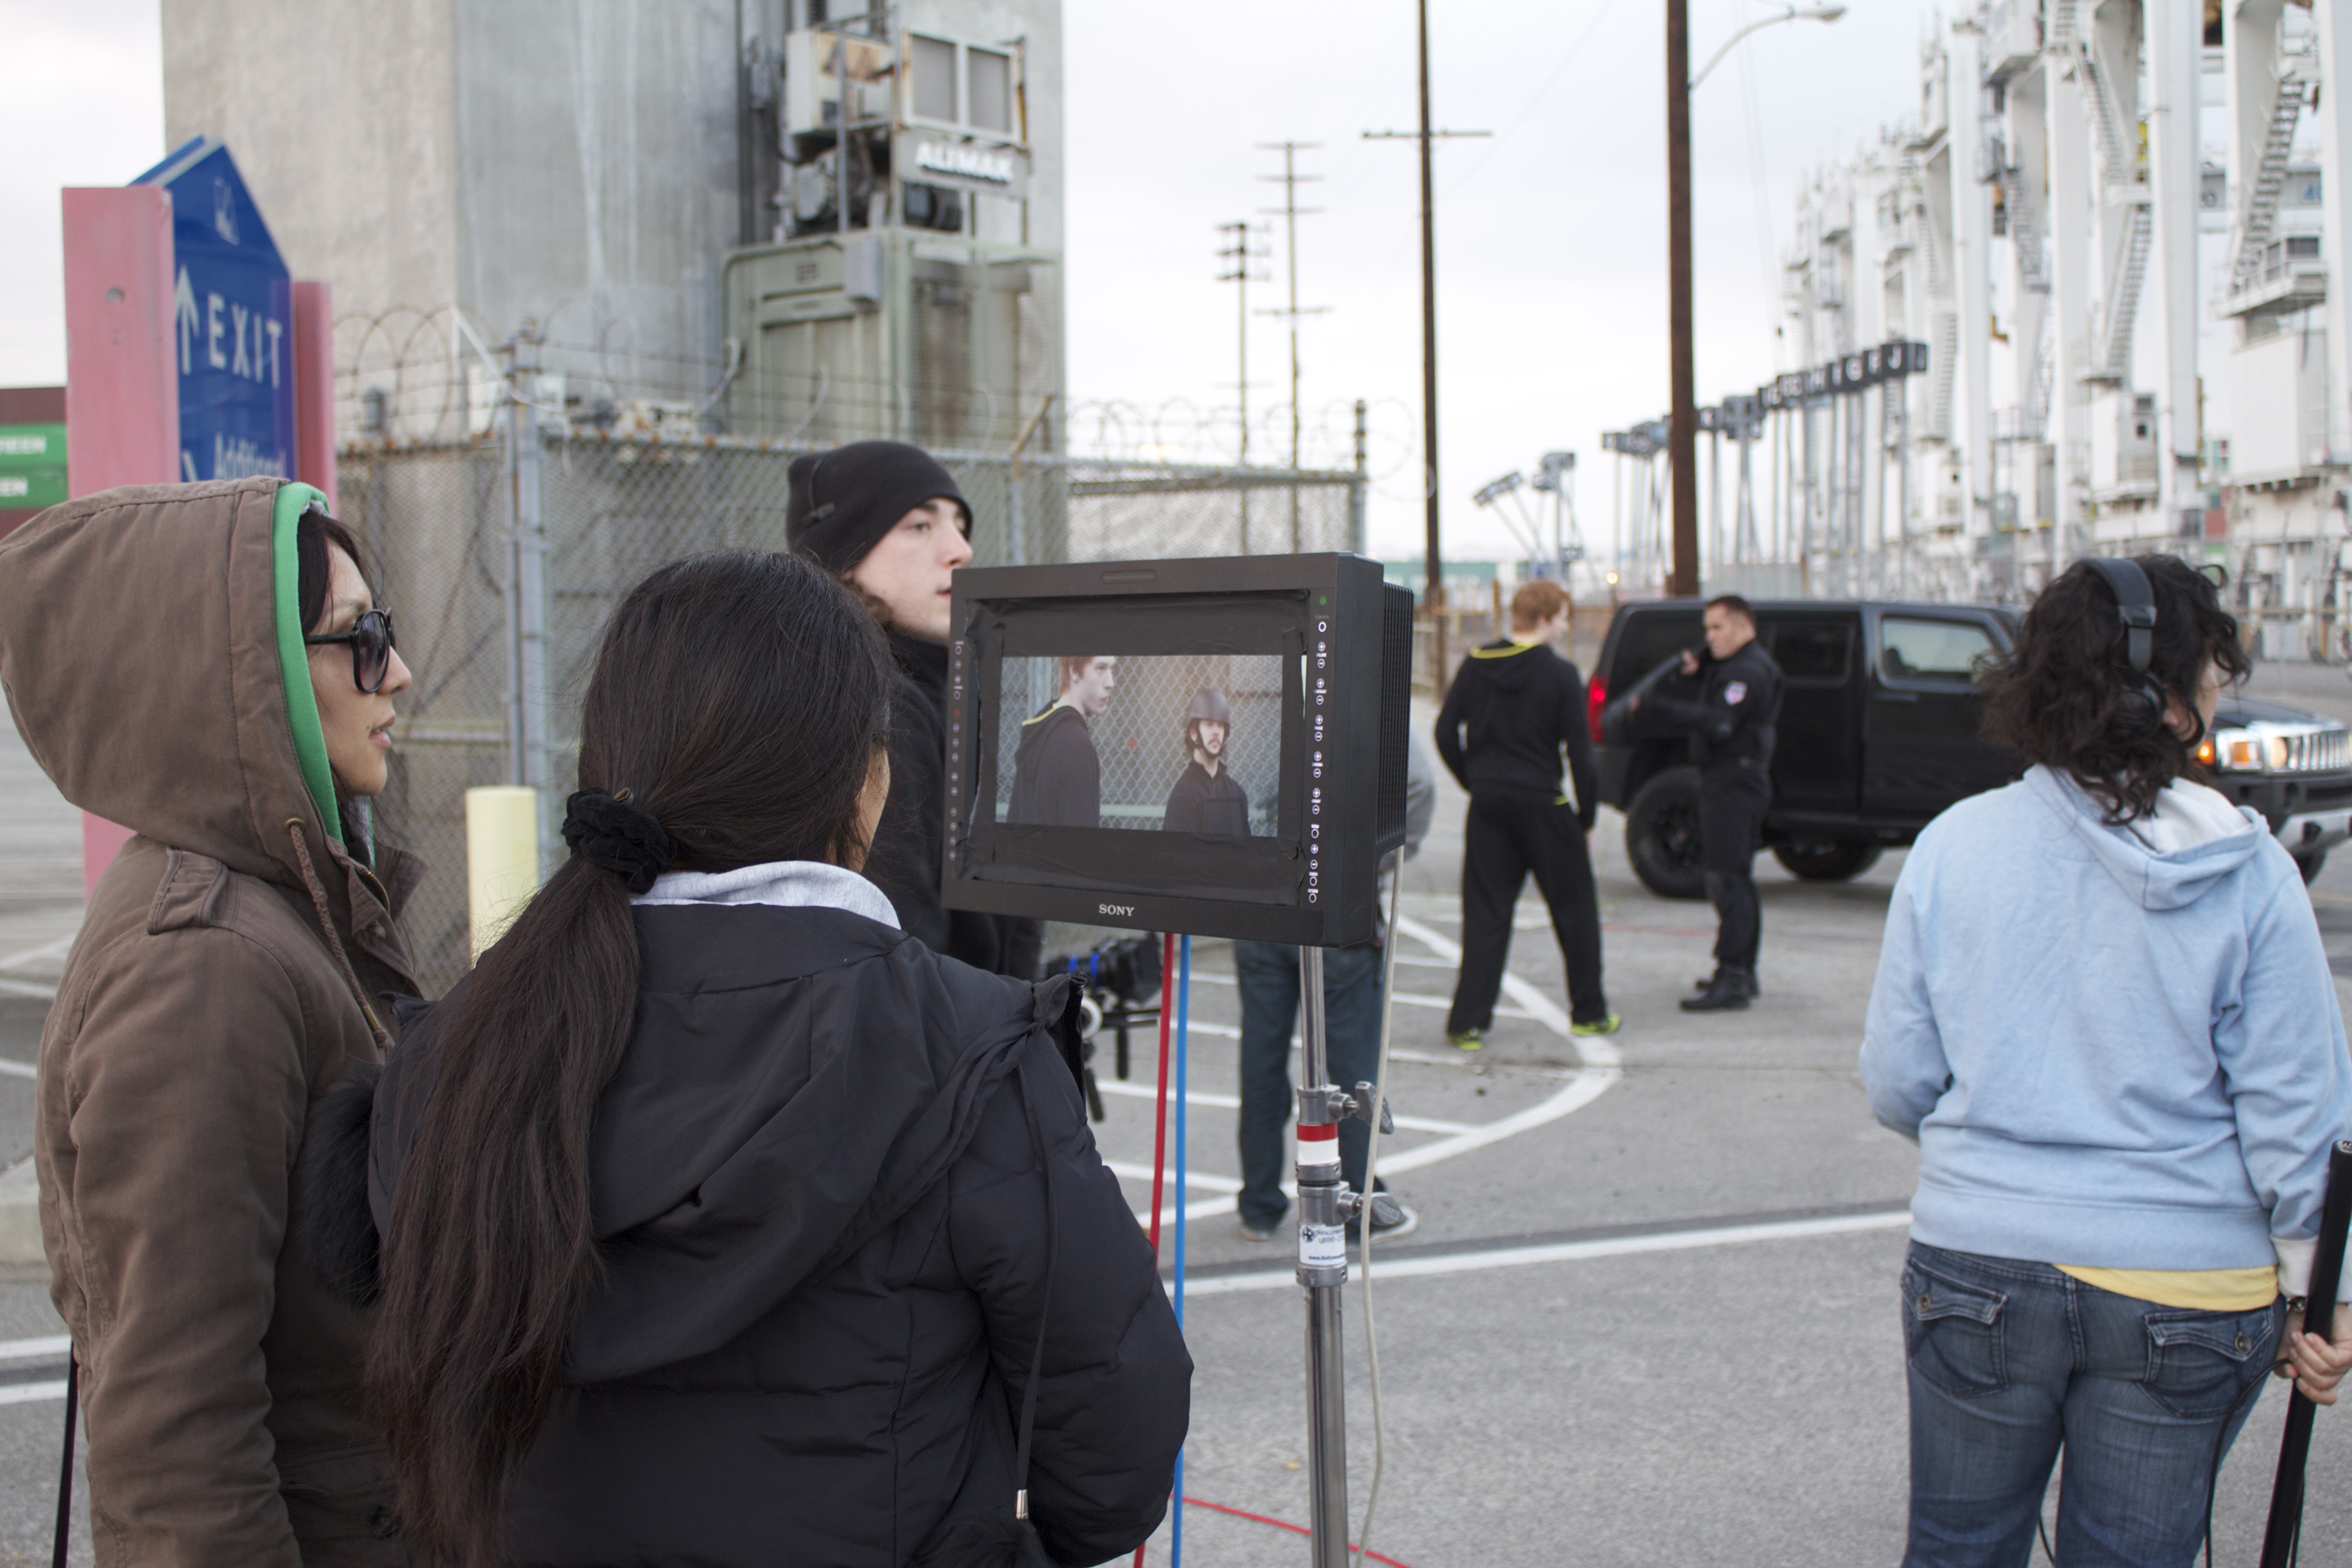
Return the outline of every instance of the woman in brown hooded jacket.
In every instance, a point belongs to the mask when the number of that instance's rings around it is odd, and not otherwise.
[[[377,1432],[361,1413],[361,1319],[321,1291],[289,1234],[291,1177],[311,1106],[352,1069],[382,1060],[393,1022],[383,996],[416,991],[394,917],[421,868],[394,850],[372,854],[343,805],[383,788],[394,694],[409,680],[341,530],[310,487],[259,479],[112,490],[56,507],[0,542],[0,683],[30,752],[71,803],[137,833],[97,884],[44,1032],[39,1061],[36,1154],[53,1300],[72,1331],[80,1370],[92,1534],[100,1563],[286,1567],[408,1563],[390,1506],[394,1489]]]

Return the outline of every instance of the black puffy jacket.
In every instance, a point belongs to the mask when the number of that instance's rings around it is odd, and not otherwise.
[[[1015,1422],[1044,1309],[1047,1331],[1028,1482],[1032,1519],[1056,1562],[1092,1564],[1133,1550],[1161,1520],[1188,1416],[1191,1363],[1137,1220],[1096,1149],[1075,1083],[1048,1031],[1063,1016],[1068,982],[1014,983],[940,957],[896,930],[833,908],[679,906],[636,909],[643,971],[634,1038],[598,1105],[592,1143],[592,1201],[606,1279],[575,1326],[555,1407],[511,1494],[509,1543],[518,1564],[903,1565],[950,1520],[1013,1508]],[[374,1096],[367,1185],[374,1219],[384,1222],[429,1079],[435,1013],[413,1023]],[[1047,1300],[1046,1194],[1024,1094],[1049,1156],[1060,1245]]]
[[[865,873],[888,896],[902,929],[938,952],[985,970],[1025,980],[1035,978],[1040,965],[1043,926],[1034,919],[946,909],[941,901],[945,786],[947,647],[891,630],[887,634],[898,671],[892,696],[890,746],[892,777],[885,810]]]

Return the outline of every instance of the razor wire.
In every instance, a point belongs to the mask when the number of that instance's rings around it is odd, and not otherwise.
[[[562,304],[523,331],[535,345],[544,424],[578,437],[679,440],[732,437],[772,444],[834,445],[823,424],[836,416],[859,428],[895,428],[924,446],[1010,450],[1039,411],[1034,399],[1016,408],[987,389],[860,380],[828,370],[746,376],[740,345],[728,345],[717,358],[652,353],[634,344],[635,329],[624,317],[582,335],[562,330],[577,314]],[[503,337],[458,307],[445,305],[346,314],[334,324],[336,426],[339,444],[431,447],[495,437],[507,370],[497,349]],[[1244,414],[1235,404],[1056,397],[1035,449],[1118,462],[1240,467]],[[1362,469],[1369,487],[1387,500],[1419,502],[1425,491],[1415,409],[1397,398],[1367,403]],[[1338,400],[1300,410],[1298,469],[1356,470],[1356,404]],[[1287,458],[1291,407],[1278,403],[1250,410],[1248,447]]]

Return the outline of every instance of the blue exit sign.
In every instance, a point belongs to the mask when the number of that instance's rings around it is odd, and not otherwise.
[[[292,477],[296,458],[291,276],[226,147],[205,137],[188,142],[132,183],[163,186],[172,195],[174,255],[174,335],[179,368],[180,478],[187,481],[265,475]]]

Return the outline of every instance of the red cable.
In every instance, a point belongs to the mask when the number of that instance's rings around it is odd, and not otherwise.
[[[1149,1227],[1150,1242],[1156,1261],[1158,1255],[1165,1162],[1165,1145],[1169,1092],[1171,1015],[1166,994],[1167,977],[1173,973],[1175,937],[1171,933],[1163,936],[1162,966],[1163,986],[1159,1022],[1159,1086],[1156,1118],[1152,1197]],[[1186,1496],[1181,1502],[1311,1537],[1311,1531],[1297,1524],[1204,1500]],[[1408,1568],[1391,1556],[1349,1547],[1350,1554],[1398,1568]],[[1138,1545],[1132,1568],[1141,1568],[1147,1546]]]
[[[1312,1532],[1307,1527],[1202,1499],[1187,1497],[1182,1500],[1184,1503],[1277,1528],[1300,1535],[1311,1537]],[[1392,1568],[1407,1568],[1404,1564],[1381,1552],[1368,1552],[1351,1546],[1348,1549],[1349,1555],[1388,1564]]]
[[[1171,1012],[1168,1003],[1168,982],[1173,972],[1175,935],[1171,932],[1163,935],[1161,1003],[1159,1011],[1158,1089],[1152,1192],[1149,1226],[1149,1237],[1156,1265],[1159,1252],[1170,1079],[1170,1037]],[[1145,1547],[1138,1545],[1131,1568],[1142,1568]]]

